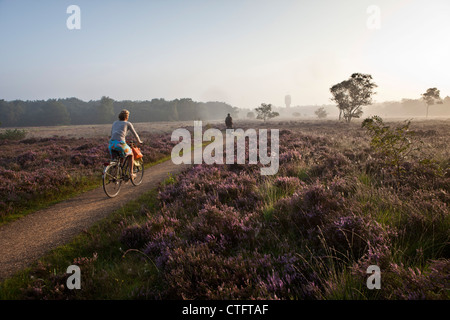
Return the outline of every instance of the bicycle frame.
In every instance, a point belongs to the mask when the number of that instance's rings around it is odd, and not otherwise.
[[[125,178],[127,178],[127,172],[129,169],[128,164],[129,166],[129,159],[128,161],[129,156],[125,158],[121,157],[112,159],[109,164],[110,165],[115,164],[113,163],[118,162],[119,167],[120,165],[121,172],[121,176],[115,178],[121,179],[124,181],[125,181],[129,180]]]

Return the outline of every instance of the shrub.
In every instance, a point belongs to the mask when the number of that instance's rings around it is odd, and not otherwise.
[[[401,263],[388,262],[381,268],[382,272],[382,289],[378,293],[381,299],[406,300],[445,300],[450,298],[450,259],[431,260],[429,267],[424,270],[415,267],[408,267]],[[368,265],[365,263],[353,266],[353,274],[360,277],[362,282],[368,276],[364,273]]]
[[[412,140],[414,132],[409,129],[411,121],[406,121],[403,125],[392,128],[386,125],[380,117],[374,116],[375,117],[368,118],[363,121],[362,126],[368,133],[372,137],[371,142],[371,146],[384,157],[386,163],[392,165],[396,170],[397,177],[400,177],[401,171],[401,164],[412,152],[417,149]]]
[[[0,133],[0,140],[11,140],[15,141],[24,139],[26,137],[27,133],[27,131],[26,130],[14,129],[7,129],[2,133]]]

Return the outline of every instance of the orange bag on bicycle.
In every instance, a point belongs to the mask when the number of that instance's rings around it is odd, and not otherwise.
[[[143,156],[141,152],[140,148],[136,147],[131,147],[134,157],[134,159],[137,159],[135,160],[142,158]]]

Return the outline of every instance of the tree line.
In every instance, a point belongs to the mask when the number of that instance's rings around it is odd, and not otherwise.
[[[240,113],[246,111],[222,102],[196,102],[189,98],[177,99],[170,101],[163,99],[155,99],[143,101],[117,101],[104,95],[100,100],[93,100],[86,102],[76,98],[56,99],[25,101],[20,100],[8,101],[0,99],[0,125],[8,127],[44,126],[67,125],[96,124],[107,124],[117,119],[117,115],[124,107],[131,112],[132,121],[137,122],[210,120],[224,120],[228,112],[233,118],[238,118]],[[335,102],[339,112],[339,119],[349,122],[354,118],[360,118],[363,113],[362,107],[372,105],[376,86],[370,74],[354,73],[346,80],[332,86],[330,90],[332,96],[331,101]],[[448,115],[447,108],[450,104],[450,96],[442,99],[438,88],[430,88],[416,100],[404,99],[400,102],[388,102],[374,107],[373,112],[377,112],[393,114],[400,112],[415,116],[419,109],[427,110],[423,114],[428,116],[430,106],[442,105]],[[281,112],[272,111],[272,104],[263,103],[254,110],[257,114],[256,118],[265,120],[279,116],[286,116],[285,111],[291,108],[277,109]],[[323,107],[316,110],[315,114],[320,118],[325,118],[328,114]],[[245,117],[251,119],[255,118],[255,113],[249,110]],[[290,106],[290,95],[285,103]]]
[[[170,101],[163,99],[154,99],[150,101],[117,101],[111,98],[104,96],[99,100],[83,101],[77,98],[54,99],[29,101],[18,100],[10,101],[0,100],[0,122],[3,127],[48,126],[94,124],[105,124],[117,120],[117,115],[123,108],[128,109],[134,122],[175,121],[208,120],[224,119],[228,112],[233,115],[237,113],[237,108],[223,102],[196,102],[189,98],[177,99]]]

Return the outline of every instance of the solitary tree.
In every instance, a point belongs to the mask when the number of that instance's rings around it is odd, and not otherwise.
[[[448,96],[447,96],[443,99],[443,103],[446,104],[450,104],[450,97]]]
[[[260,107],[256,108],[255,110],[257,113],[257,119],[264,119],[262,120],[266,121],[266,119],[270,119],[279,116],[279,113],[277,112],[273,112],[272,110],[272,106],[273,105],[269,104],[262,103]]]
[[[427,107],[426,112],[426,117],[428,117],[428,110],[430,105],[438,104],[442,104],[443,102],[441,98],[440,97],[440,91],[436,88],[429,88],[425,93],[421,95],[423,100],[425,101]]]
[[[318,117],[320,119],[326,118],[328,114],[327,113],[325,109],[323,108],[325,107],[321,107],[315,111],[315,113]]]
[[[340,120],[342,115],[346,122],[350,122],[352,118],[359,118],[362,114],[362,106],[368,105],[372,104],[372,97],[376,92],[373,91],[377,86],[372,80],[372,76],[367,74],[353,73],[349,79],[341,82],[331,87],[330,90],[333,96],[331,100],[336,102],[340,111],[339,118]]]
[[[247,118],[250,119],[254,119],[255,117],[255,116],[254,112],[248,112],[247,114]]]

